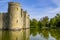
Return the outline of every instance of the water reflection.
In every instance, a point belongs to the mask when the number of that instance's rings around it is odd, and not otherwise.
[[[30,40],[60,40],[60,29],[44,29],[36,28],[32,28],[30,29],[30,33],[31,37],[30,35]]]
[[[2,40],[2,31],[0,29],[0,40]]]
[[[14,31],[2,30],[0,30],[0,40],[29,40],[30,31],[29,33],[30,29],[24,29],[26,30]]]
[[[35,28],[31,28],[29,29],[17,31],[4,31],[0,30],[0,40],[60,40],[60,29],[45,29]]]
[[[25,29],[27,30],[23,30],[23,40],[29,40],[30,38],[29,39],[30,35],[30,29]]]

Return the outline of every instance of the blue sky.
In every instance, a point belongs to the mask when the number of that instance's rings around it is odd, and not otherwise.
[[[31,20],[33,18],[36,18],[38,21],[41,17],[48,16],[50,18],[54,17],[57,13],[60,13],[60,0],[0,0],[0,12],[7,12],[8,6],[8,2],[17,2],[21,3],[22,8],[28,12],[30,16]]]

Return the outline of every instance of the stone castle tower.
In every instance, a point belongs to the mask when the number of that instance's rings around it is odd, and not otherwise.
[[[4,28],[5,29],[18,29],[25,28],[29,28],[30,24],[29,19],[30,21],[29,16],[26,11],[25,11],[22,9],[20,4],[16,2],[9,2],[8,5],[8,13],[1,13],[0,16],[0,20],[1,18],[0,22],[1,24],[0,25],[0,29]],[[3,21],[2,22],[2,20],[3,20]]]
[[[21,26],[21,7],[19,3],[15,3],[11,2],[12,3],[9,3],[8,11],[10,20],[9,27],[13,29],[16,29],[21,28],[22,24]]]

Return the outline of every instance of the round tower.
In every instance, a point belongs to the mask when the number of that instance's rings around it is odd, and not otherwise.
[[[19,3],[13,2],[9,2],[8,4],[8,8],[9,20],[9,29],[20,29],[22,27],[21,24],[21,7]]]

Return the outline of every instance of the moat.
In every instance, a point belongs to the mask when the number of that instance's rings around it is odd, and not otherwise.
[[[7,30],[3,31],[5,30],[0,30],[0,40],[60,40],[60,28],[58,29],[41,29],[33,28],[29,28],[31,29],[26,29],[18,31],[13,31],[9,30],[9,31]]]

